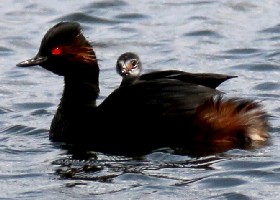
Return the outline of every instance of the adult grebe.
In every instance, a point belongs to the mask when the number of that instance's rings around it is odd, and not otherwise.
[[[51,141],[64,142],[76,145],[81,148],[117,155],[137,156],[146,154],[156,149],[164,147],[170,147],[174,149],[182,149],[191,154],[199,149],[205,148],[204,152],[219,152],[234,148],[246,148],[256,142],[265,142],[269,136],[267,132],[268,124],[266,117],[266,113],[263,109],[261,104],[252,100],[234,98],[230,99],[223,98],[221,92],[215,88],[219,82],[213,86],[200,83],[202,79],[195,77],[195,82],[190,82],[188,75],[181,74],[172,78],[168,75],[152,75],[152,77],[137,81],[125,87],[120,87],[111,93],[99,106],[95,105],[99,94],[99,68],[95,53],[91,45],[84,36],[79,23],[71,22],[61,22],[49,29],[43,38],[38,53],[34,58],[18,63],[17,66],[24,67],[38,65],[56,74],[64,77],[64,90],[57,110],[50,127],[50,137]]]

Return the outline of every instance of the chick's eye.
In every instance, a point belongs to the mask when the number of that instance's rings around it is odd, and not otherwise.
[[[131,62],[132,66],[136,67],[135,66],[137,65],[137,61],[136,60],[132,60]]]
[[[57,47],[55,48],[53,48],[52,51],[52,55],[61,55],[62,51],[61,48]]]

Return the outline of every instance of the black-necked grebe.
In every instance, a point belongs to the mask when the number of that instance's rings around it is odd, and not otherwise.
[[[200,78],[195,75],[193,83],[189,81],[189,77],[185,79],[184,73],[172,77],[168,75],[156,74],[142,80],[134,82],[126,87],[120,87],[111,93],[99,106],[95,105],[99,92],[99,68],[95,53],[91,45],[82,34],[80,24],[73,22],[61,22],[50,29],[43,38],[39,51],[35,57],[17,64],[21,67],[39,65],[46,69],[64,77],[65,86],[60,103],[50,128],[50,140],[74,144],[87,149],[117,155],[140,156],[159,148],[168,147],[179,150],[183,149],[185,153],[195,154],[201,151],[205,154],[224,151],[233,148],[246,148],[256,142],[265,142],[269,136],[267,132],[268,126],[265,112],[260,103],[251,100],[241,99],[228,99],[223,97],[220,91],[214,88],[222,81],[214,84],[200,83]]]

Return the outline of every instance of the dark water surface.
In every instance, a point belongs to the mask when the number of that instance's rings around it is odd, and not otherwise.
[[[150,0],[132,1],[127,0],[83,1],[59,1],[51,0],[38,2],[25,0],[19,1],[1,1],[0,10],[0,132],[0,199],[161,199],[237,199],[241,200],[254,199],[280,199],[280,140],[279,136],[280,116],[280,1],[276,0],[259,1],[253,0],[208,0],[154,1]],[[262,101],[266,110],[270,113],[272,143],[266,147],[252,151],[234,150],[206,157],[194,158],[161,152],[152,153],[140,160],[120,157],[110,157],[97,152],[97,158],[81,161],[76,160],[58,145],[48,141],[48,129],[60,98],[63,86],[63,78],[37,67],[27,69],[17,68],[15,64],[36,54],[42,37],[48,29],[59,21],[77,21],[82,24],[86,36],[94,42],[94,46],[101,68],[100,79],[101,95],[99,102],[120,84],[120,78],[115,71],[115,63],[119,55],[127,51],[133,51],[139,54],[146,71],[157,69],[180,69],[192,72],[210,72],[223,73],[240,76],[222,84],[219,88],[230,96],[240,96]]]

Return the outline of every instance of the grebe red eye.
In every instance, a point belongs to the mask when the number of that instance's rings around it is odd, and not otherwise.
[[[52,55],[60,55],[62,52],[62,50],[58,47],[54,48],[52,50]]]

